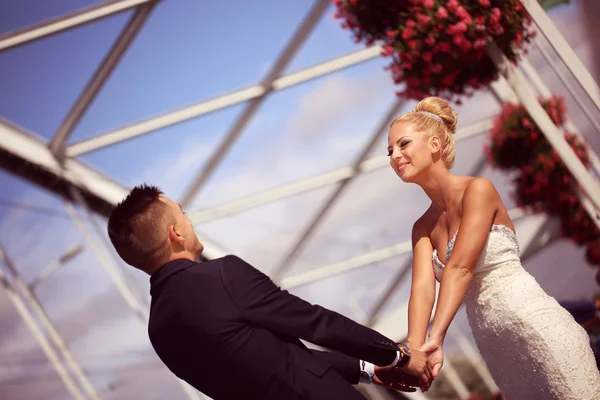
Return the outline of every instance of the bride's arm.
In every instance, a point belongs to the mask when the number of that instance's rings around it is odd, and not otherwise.
[[[409,300],[408,315],[408,346],[411,348],[420,348],[424,343],[435,298],[435,278],[432,265],[432,258],[433,248],[429,236],[429,231],[421,218],[414,224],[412,234],[413,258],[411,292]]]
[[[436,310],[429,337],[429,342],[441,344],[445,337],[447,330],[455,315],[461,303],[473,276],[473,270],[486,242],[496,213],[499,196],[493,185],[489,180],[482,178],[476,178],[468,185],[464,194],[462,216],[459,230],[450,259],[445,267],[441,281]]]

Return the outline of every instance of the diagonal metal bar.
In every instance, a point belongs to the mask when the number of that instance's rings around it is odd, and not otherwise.
[[[12,276],[16,286],[37,317],[52,342],[58,351],[62,356],[71,373],[75,376],[89,399],[94,400],[99,400],[99,395],[82,368],[74,358],[65,340],[44,308],[41,302],[34,291],[29,286],[9,255],[6,253],[5,249],[0,248],[0,252],[3,256],[4,263]]]
[[[19,315],[30,331],[32,335],[38,343],[54,369],[73,398],[77,400],[83,400],[86,398],[73,380],[68,370],[61,360],[59,356],[42,331],[35,321],[34,317],[29,310],[19,294],[5,275],[2,268],[0,268],[0,285],[5,289],[7,296],[17,311]],[[6,255],[4,251],[4,247],[0,245],[0,257],[6,265]]]
[[[273,90],[272,84],[284,70],[295,54],[305,41],[325,12],[329,5],[329,0],[316,0],[310,10],[277,60],[261,84],[265,91],[261,96],[257,97],[250,101],[243,112],[226,135],[215,152],[210,157],[206,165],[194,179],[181,198],[180,203],[184,209],[188,207],[193,199],[208,180],[226,154],[239,137],[248,123],[262,104],[266,98]]]
[[[402,284],[411,271],[413,258],[411,257],[404,262],[384,292],[380,295],[375,304],[368,314],[367,326],[371,326],[376,323],[377,318],[380,312],[383,308],[390,300],[395,292]],[[469,175],[474,176],[480,175],[487,162],[485,157],[480,157],[471,170]]]
[[[524,7],[531,16],[535,23],[575,78],[599,111],[600,109],[600,89],[594,78],[557,28],[539,3],[534,0],[520,0]]]
[[[356,174],[342,181],[336,189],[323,204],[303,230],[296,241],[291,247],[289,251],[284,257],[282,261],[272,274],[273,280],[278,281],[282,276],[286,270],[290,268],[294,260],[303,249],[306,244],[332,207],[349,186]],[[389,122],[398,114],[405,101],[401,99],[396,99],[372,134],[370,139],[356,158],[351,167],[354,172],[358,171],[362,163],[368,156],[378,143],[379,138],[388,128]]]
[[[244,102],[263,95],[267,89],[259,85],[249,87],[232,92],[160,115],[143,120],[69,145],[66,150],[67,156],[72,157],[91,152],[171,126],[175,125],[194,118]],[[273,90],[281,90],[373,59],[379,57],[381,50],[380,46],[373,46],[311,66],[278,78],[272,84]]]
[[[0,167],[10,173],[20,177],[46,190],[54,193],[69,201],[74,200],[72,188],[73,184],[83,196],[90,210],[107,218],[113,207],[127,195],[129,189],[113,179],[90,167],[79,159],[66,158],[64,165],[60,165],[45,144],[43,140],[28,133],[24,130],[9,123],[0,117]],[[205,247],[203,254],[203,259],[211,259],[221,257],[229,253],[225,249],[207,238],[199,236]]]
[[[24,28],[0,36],[0,51],[6,50],[38,39],[62,32],[124,11],[138,6],[142,4],[152,2],[157,0],[112,0],[85,8]]]
[[[530,116],[549,142],[559,155],[565,165],[582,188],[583,192],[588,195],[591,201],[597,210],[600,210],[600,183],[588,170],[579,159],[572,148],[570,147],[561,131],[557,128],[541,106],[531,88],[520,72],[509,62],[501,51],[494,42],[488,42],[486,46],[487,53],[498,67],[502,75],[519,99]],[[592,220],[596,218],[596,215],[591,215]]]
[[[357,169],[350,166],[337,169],[292,183],[252,195],[247,196],[210,208],[190,214],[191,223],[196,224],[212,220],[251,209],[258,206],[269,203],[288,197],[320,188],[347,179],[349,179],[360,173],[369,172],[389,165],[389,159],[386,155],[372,157],[363,161]],[[490,130],[494,122],[490,119],[486,119],[457,130],[455,141],[457,143]]]
[[[63,121],[50,142],[49,147],[52,152],[57,158],[62,159],[64,155],[65,144],[71,134],[95,98],[122,58],[125,53],[136,37],[156,4],[156,2],[149,2],[139,7],[129,21],[105,57]]]
[[[573,99],[577,104],[591,124],[595,127],[596,133],[600,134],[600,123],[594,116],[591,111],[577,92],[573,86],[554,60],[537,38],[534,42],[535,46],[550,66],[556,75],[571,95]],[[524,66],[522,62],[520,66]]]

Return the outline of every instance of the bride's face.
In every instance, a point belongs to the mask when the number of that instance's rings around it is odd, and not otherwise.
[[[432,140],[425,133],[414,130],[411,124],[404,122],[400,122],[391,127],[388,137],[388,154],[390,161],[390,165],[397,175],[405,182],[415,182],[421,174],[429,168],[433,164],[432,152],[434,145],[432,147]]]

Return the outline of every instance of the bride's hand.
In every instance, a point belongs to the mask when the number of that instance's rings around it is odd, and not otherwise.
[[[443,364],[443,357],[442,342],[428,340],[419,350],[427,354],[429,358],[429,363],[432,369],[432,375],[434,379],[438,374]]]

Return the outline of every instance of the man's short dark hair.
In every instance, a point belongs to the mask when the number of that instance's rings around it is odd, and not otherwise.
[[[163,193],[157,186],[143,184],[133,188],[124,200],[114,207],[108,221],[108,235],[116,251],[123,260],[130,265],[147,272],[152,270],[166,262],[170,252],[167,233],[167,228],[170,223],[176,223],[170,207],[159,199]]]

